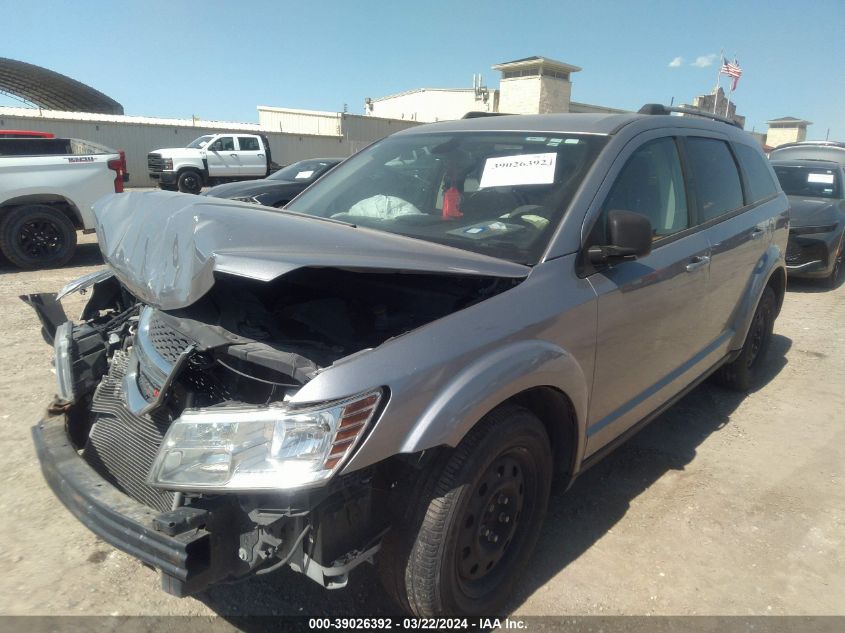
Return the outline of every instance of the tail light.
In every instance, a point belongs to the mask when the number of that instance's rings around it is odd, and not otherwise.
[[[119,159],[109,160],[107,164],[108,168],[116,172],[114,183],[114,189],[115,193],[122,193],[124,190],[124,183],[127,172],[126,158],[124,150],[119,150]]]

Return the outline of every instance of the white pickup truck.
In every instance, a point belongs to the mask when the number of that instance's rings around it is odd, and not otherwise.
[[[148,154],[148,168],[150,177],[157,180],[160,188],[198,194],[203,186],[229,181],[263,178],[270,174],[272,164],[269,143],[266,136],[254,134],[225,133],[200,136],[186,147],[158,149]]]
[[[95,222],[91,207],[96,200],[108,194],[122,192],[127,175],[125,153],[76,138],[0,138],[0,252],[14,265],[23,268],[60,267],[73,257],[77,242],[76,231],[94,232]]]

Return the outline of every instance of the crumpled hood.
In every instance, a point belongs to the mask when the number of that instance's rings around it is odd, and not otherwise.
[[[795,227],[830,225],[841,221],[843,213],[841,208],[842,204],[839,200],[835,200],[819,198],[810,198],[799,196],[788,196],[791,208],[790,213],[790,226]]]
[[[165,310],[183,308],[197,301],[212,288],[215,272],[227,273],[268,282],[293,270],[305,267],[337,267],[351,269],[433,272],[523,279],[530,271],[530,267],[458,249],[379,231],[355,227],[228,200],[161,191],[115,194],[99,200],[94,206],[99,245],[104,258],[120,281],[143,302]]]

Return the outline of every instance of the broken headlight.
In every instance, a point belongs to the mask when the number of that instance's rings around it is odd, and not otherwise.
[[[383,393],[379,390],[305,409],[290,408],[283,405],[263,408],[227,407],[187,410],[170,426],[148,476],[148,484],[167,489],[218,490],[289,489],[323,482],[332,476],[350,454],[375,414]]]

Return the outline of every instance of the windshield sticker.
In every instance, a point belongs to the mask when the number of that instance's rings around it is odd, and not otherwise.
[[[551,147],[555,147],[559,146],[563,139],[559,138],[550,138],[547,144],[547,145]]]
[[[305,179],[309,178],[313,175],[314,171],[315,170],[307,170],[305,171],[301,171],[296,174],[295,179]]]
[[[807,177],[807,182],[812,183],[833,184],[834,180],[834,174],[809,173]]]
[[[544,142],[546,141],[546,137],[535,137],[531,136],[533,137],[526,137],[526,142]]]
[[[551,152],[550,153],[530,154],[490,158],[486,160],[480,183],[479,189],[490,187],[538,184],[550,184],[554,182],[557,153]]]

